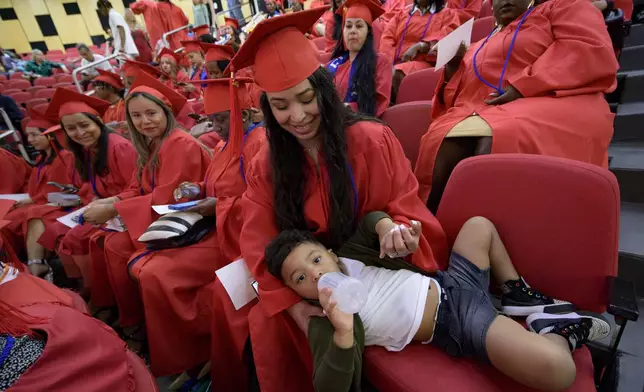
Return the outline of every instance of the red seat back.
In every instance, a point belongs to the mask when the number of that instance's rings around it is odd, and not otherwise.
[[[40,91],[47,88],[48,87],[42,86],[34,86],[29,88],[25,91],[29,92],[35,97],[36,92]]]
[[[487,37],[494,28],[495,24],[495,19],[493,16],[489,16],[479,19],[475,20],[472,29],[471,42],[474,43],[479,41]]]
[[[52,87],[55,83],[56,85],[56,79],[53,77],[40,77],[42,78],[35,79],[34,82],[34,86],[39,86]]]
[[[40,98],[51,99],[53,96],[55,92],[55,89],[53,88],[45,88],[45,89],[38,91],[34,94],[35,99],[36,98]]]
[[[30,82],[26,80],[11,80],[7,85],[8,88],[15,89],[26,90],[32,86]]]
[[[55,75],[56,83],[73,83],[73,79],[71,75],[67,74],[58,74],[60,75]]]
[[[22,72],[15,72],[9,75],[11,80],[21,79],[23,74]]]
[[[47,55],[49,55],[58,56],[56,55],[64,56],[64,52],[61,50],[48,50],[47,53]]]
[[[418,156],[420,141],[421,137],[428,129],[431,122],[430,114],[431,110],[431,101],[419,101],[417,102],[410,102],[390,107],[381,115],[381,120],[388,124],[400,142],[407,158],[410,160],[412,169],[414,167]]]
[[[49,101],[45,98],[33,98],[25,102],[25,105],[27,109],[29,109],[37,105],[41,104],[45,104]]]
[[[518,271],[536,289],[550,296],[571,301],[583,310],[604,312],[607,295],[607,276],[614,276],[617,272],[620,196],[618,184],[614,175],[608,170],[582,162],[538,155],[494,154],[467,159],[455,168],[446,187],[437,215],[451,245],[465,220],[475,216],[484,216],[495,224]]]
[[[52,87],[57,88],[63,88],[78,92],[78,90],[74,84],[73,84],[65,82],[61,83],[57,83]]]
[[[479,13],[478,18],[484,18],[489,16],[493,16],[492,4],[492,0],[487,0],[483,1],[481,9]]]
[[[441,76],[441,71],[435,71],[434,68],[427,68],[407,75],[403,80],[400,86],[396,100],[396,104],[400,104],[408,102],[419,101],[432,100],[436,89],[436,86]]]
[[[2,93],[5,95],[9,95],[21,92],[23,91],[19,89],[8,88]]]
[[[4,81],[8,79],[7,78],[5,74],[0,74],[0,81]]]
[[[42,104],[38,104],[33,107],[34,110],[39,113],[46,113],[47,109],[49,104],[47,103],[40,103]]]
[[[31,99],[32,99],[32,95],[30,93],[21,91],[14,93],[10,94],[6,94],[4,95],[8,95],[15,100],[17,104],[22,104]]]

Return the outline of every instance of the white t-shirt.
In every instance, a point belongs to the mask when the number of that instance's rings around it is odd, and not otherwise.
[[[374,345],[382,346],[391,351],[400,351],[412,341],[420,326],[424,312],[427,295],[430,285],[430,278],[408,270],[402,270],[394,271],[377,267],[369,267],[359,261],[346,258],[339,258],[341,267],[345,274],[359,280],[368,288],[368,298],[366,304],[359,314],[365,328],[365,346]]]
[[[114,40],[114,44],[115,52],[121,49],[121,40],[118,28],[116,28],[120,26],[124,28],[125,34],[125,53],[133,57],[137,57],[139,54],[138,50],[135,44],[129,27],[122,16],[116,11],[114,9],[110,9],[109,14],[109,23],[112,34]]]
[[[105,71],[114,72],[113,68],[110,63],[107,61],[86,69],[81,73],[93,76],[97,76],[99,72],[95,69],[100,69]],[[105,59],[105,57],[97,54],[93,54],[94,58],[93,62]],[[91,63],[91,62],[82,57],[81,67],[85,66]]]

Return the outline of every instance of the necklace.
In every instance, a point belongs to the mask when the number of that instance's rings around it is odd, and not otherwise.
[[[304,151],[308,153],[310,153],[318,150],[319,144],[318,142],[317,144],[310,148],[305,148]]]

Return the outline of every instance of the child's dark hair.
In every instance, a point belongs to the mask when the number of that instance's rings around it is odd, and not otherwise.
[[[314,236],[311,232],[298,230],[286,230],[281,232],[278,236],[271,241],[265,250],[265,258],[269,272],[281,281],[282,281],[281,269],[285,260],[292,251],[300,245],[307,243],[323,246]]]

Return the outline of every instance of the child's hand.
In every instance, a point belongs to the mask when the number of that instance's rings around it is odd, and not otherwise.
[[[382,258],[386,255],[391,258],[398,257],[404,257],[415,252],[418,248],[420,236],[422,233],[422,226],[420,222],[412,220],[411,223],[411,228],[403,225],[397,225],[388,232],[380,237],[380,258]]]
[[[337,334],[349,334],[353,335],[353,314],[343,313],[337,306],[337,302],[331,300],[332,290],[328,288],[324,288],[319,291],[319,301],[327,317],[334,327]]]

